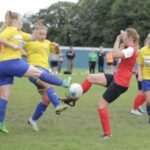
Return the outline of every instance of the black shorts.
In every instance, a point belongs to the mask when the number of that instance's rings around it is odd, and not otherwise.
[[[124,87],[117,84],[113,81],[113,75],[109,75],[107,74],[105,75],[107,82],[107,87],[108,87],[105,91],[103,95],[103,98],[109,103],[113,102],[114,100],[118,98],[121,94],[127,91],[128,87]]]
[[[105,74],[105,77],[107,81],[107,83],[106,87],[108,87],[110,85],[114,78],[114,75],[110,74]]]
[[[108,66],[113,65],[113,61],[112,63],[107,63]]]
[[[58,61],[51,61],[51,67],[57,67],[58,65]]]

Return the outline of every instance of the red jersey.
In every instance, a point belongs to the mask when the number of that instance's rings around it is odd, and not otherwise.
[[[134,49],[132,56],[128,58],[122,59],[121,60],[121,61],[116,72],[114,76],[114,82],[119,85],[125,87],[129,87],[131,77],[133,73],[133,69],[136,63],[137,57],[137,49],[135,47],[131,47]]]

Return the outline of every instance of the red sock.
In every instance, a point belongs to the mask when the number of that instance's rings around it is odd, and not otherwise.
[[[108,108],[101,108],[103,109],[98,109],[99,115],[100,120],[103,128],[104,134],[110,136],[111,134],[110,124],[109,113],[107,109]]]
[[[136,111],[139,107],[140,106],[144,103],[145,99],[143,95],[139,94],[138,94],[135,99],[134,102],[134,106],[133,107]]]
[[[83,92],[83,93],[87,92],[90,88],[92,84],[86,79],[87,80],[84,80],[82,84]]]
[[[140,103],[139,104],[140,106],[143,105],[144,101],[145,103],[145,99],[144,95],[141,95]]]

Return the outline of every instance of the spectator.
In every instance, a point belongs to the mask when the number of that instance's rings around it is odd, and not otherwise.
[[[107,72],[108,70],[108,73],[113,74],[113,57],[111,52],[110,51],[106,53],[106,60],[108,68]]]
[[[73,61],[75,57],[75,53],[72,46],[68,49],[68,50],[66,54],[67,60],[67,72],[70,74],[72,74],[73,66]]]
[[[50,56],[50,62],[53,75],[54,74],[58,74],[59,60],[59,54],[53,53],[51,53]]]
[[[92,50],[89,54],[88,58],[89,60],[89,72],[94,74],[95,72],[95,68],[97,59],[97,55],[95,51],[96,50]]]
[[[98,53],[97,52],[98,58],[98,72],[104,72],[104,58],[103,47],[100,47]]]
[[[58,73],[61,73],[62,64],[63,62],[64,56],[63,52],[60,52],[59,55],[59,60]]]

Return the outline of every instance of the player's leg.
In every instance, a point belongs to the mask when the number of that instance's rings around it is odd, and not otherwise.
[[[140,108],[145,101],[145,98],[142,91],[139,91],[135,98],[133,105],[133,109],[131,111],[132,114],[139,115],[143,115],[144,111],[143,112],[141,108]]]
[[[146,103],[147,103],[146,107],[148,116],[149,118],[148,123],[150,123],[150,80],[142,80],[142,89],[144,93]]]
[[[141,109],[141,107],[145,101],[145,99],[144,95],[142,91],[142,88],[141,81],[138,81],[137,79],[138,90],[139,90],[137,95],[136,96],[134,100],[133,107],[133,109],[131,111],[132,114],[139,115],[143,115],[144,111],[145,110]]]
[[[109,112],[108,111],[107,106],[109,103],[103,98],[101,98],[98,104],[98,111],[101,124],[103,129],[104,135],[102,135],[102,138],[106,138],[109,137],[107,138],[111,137],[111,133],[110,122]]]
[[[55,108],[55,110],[56,114],[60,114],[61,112],[66,110],[67,109],[67,105],[63,103],[60,102],[58,97],[55,91],[54,87],[48,87],[46,90],[47,95],[49,99],[52,103]]]
[[[31,77],[30,76],[29,80],[36,85],[39,91],[44,90],[45,90],[45,94],[46,93],[48,98],[47,100],[52,103],[55,108],[57,114],[59,114],[67,108],[66,104],[60,103],[60,102],[53,86],[47,83],[35,78]],[[41,67],[37,67],[38,69],[42,71],[48,73],[46,74],[50,74],[50,72],[48,70]]]
[[[107,85],[107,81],[104,73],[100,73],[96,74],[88,74],[86,78],[82,83],[83,93],[86,93],[90,88],[92,84],[98,84],[96,85],[106,86]]]
[[[28,123],[31,125],[33,130],[35,131],[39,131],[39,129],[36,122],[40,119],[46,110],[48,106],[50,103],[50,102],[46,93],[44,89],[43,91],[41,91],[39,92],[41,96],[42,100],[43,101],[39,102],[35,109],[33,115],[32,113],[32,117],[28,119]]]
[[[120,86],[113,82],[111,82],[111,83],[104,93],[102,98],[100,100],[98,104],[98,111],[101,124],[103,129],[104,135],[102,137],[103,139],[107,139],[107,138],[111,137],[111,133],[110,122],[109,113],[107,107],[107,105],[114,101],[115,100],[123,93],[126,91],[127,91],[128,88]]]
[[[12,65],[14,69],[15,68],[19,67],[18,66],[18,64],[13,65],[14,60],[10,60],[12,61],[4,61],[0,62],[0,94],[1,92],[0,97],[0,131],[3,132],[8,133],[8,131],[5,126],[5,117],[7,108],[7,104],[12,90],[12,86],[14,79],[13,75],[14,71],[11,67]]]
[[[0,99],[0,132],[8,133],[8,130],[6,129],[5,122],[5,118],[7,107],[8,100],[10,96],[12,89],[12,85],[10,84],[6,84],[8,85],[4,85],[0,86],[0,94],[1,92]]]
[[[43,89],[44,88],[47,95],[48,99],[53,105],[55,108],[56,115],[57,114],[59,114],[63,111],[67,109],[67,105],[63,103],[60,102],[53,86],[38,79],[37,78],[37,82],[39,90]],[[49,71],[40,67],[39,69],[43,71],[49,73],[47,74],[51,74]]]
[[[146,106],[147,112],[149,118],[148,122],[150,125],[150,91],[146,91],[145,93],[144,91],[146,102],[147,102]]]
[[[23,77],[21,76],[32,77],[39,78],[41,80],[50,84],[58,85],[59,86],[68,87],[71,81],[71,77],[70,77],[66,80],[62,80],[55,76],[46,72],[40,70],[36,68],[35,67],[28,64],[22,60],[18,59],[12,59],[14,60],[5,61],[3,62],[3,66],[5,66],[4,70],[6,75],[12,76]]]
[[[88,74],[86,78],[82,83],[81,85],[83,90],[83,93],[85,93],[89,90],[93,83],[94,84],[95,84],[107,87],[111,82],[113,78],[113,75],[101,73],[97,73],[99,74]],[[68,103],[72,103],[72,102],[74,103],[79,100],[77,99],[72,99],[68,97],[66,97],[68,98],[63,100],[63,101],[68,104]]]
[[[41,80],[50,84],[61,86],[66,87],[66,89],[69,85],[71,81],[71,77],[69,77],[69,78],[65,80],[61,80],[61,79],[51,74],[49,74],[45,72],[43,72],[33,66],[29,66],[29,68],[25,74],[24,75],[24,76],[29,77],[35,77],[40,79]]]

